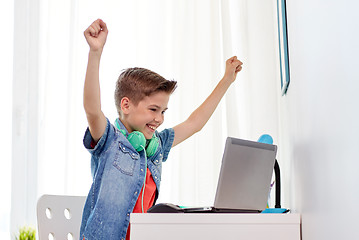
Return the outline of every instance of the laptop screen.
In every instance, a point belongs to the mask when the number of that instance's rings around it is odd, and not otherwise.
[[[226,143],[222,160],[222,164],[219,177],[215,199],[214,207],[220,209],[238,209],[259,210],[263,210],[266,208],[275,160],[277,150],[277,146],[273,145],[234,138],[228,137]]]

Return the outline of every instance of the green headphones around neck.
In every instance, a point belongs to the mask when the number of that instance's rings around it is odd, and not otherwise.
[[[135,149],[135,150],[139,152],[143,150],[147,151],[146,152],[146,156],[149,157],[153,156],[156,152],[159,145],[159,141],[155,134],[153,136],[149,141],[146,148],[146,139],[143,133],[139,131],[134,131],[130,133],[129,132],[128,136],[126,130],[122,129],[121,129],[118,117],[115,121],[115,125],[118,130],[127,138],[130,143]]]

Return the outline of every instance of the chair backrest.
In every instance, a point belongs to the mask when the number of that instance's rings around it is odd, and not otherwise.
[[[66,240],[79,239],[81,221],[82,217],[83,208],[86,198],[85,196],[73,196],[51,195],[44,195],[39,198],[37,205],[37,213],[38,231],[38,235],[40,240],[48,240],[57,239]]]

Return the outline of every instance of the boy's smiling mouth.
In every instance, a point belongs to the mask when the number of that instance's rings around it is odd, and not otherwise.
[[[157,129],[157,126],[147,124],[148,127],[154,131]]]

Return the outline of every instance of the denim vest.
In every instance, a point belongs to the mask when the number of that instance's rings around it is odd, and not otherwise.
[[[86,200],[84,207],[80,232],[80,239],[96,240],[105,239],[125,239],[129,223],[130,215],[135,205],[142,187],[145,175],[146,168],[145,163],[145,151],[138,152],[133,148],[124,135],[111,124],[107,118],[107,124],[105,132],[98,142],[94,149],[91,149],[92,136],[87,128],[83,141],[85,146],[91,154],[91,170],[93,182]],[[157,188],[155,201],[156,201],[160,188],[162,164],[167,158],[174,139],[174,130],[170,128],[155,133],[160,141],[159,147],[154,155],[148,158],[147,163]],[[122,129],[126,129],[120,122]]]

